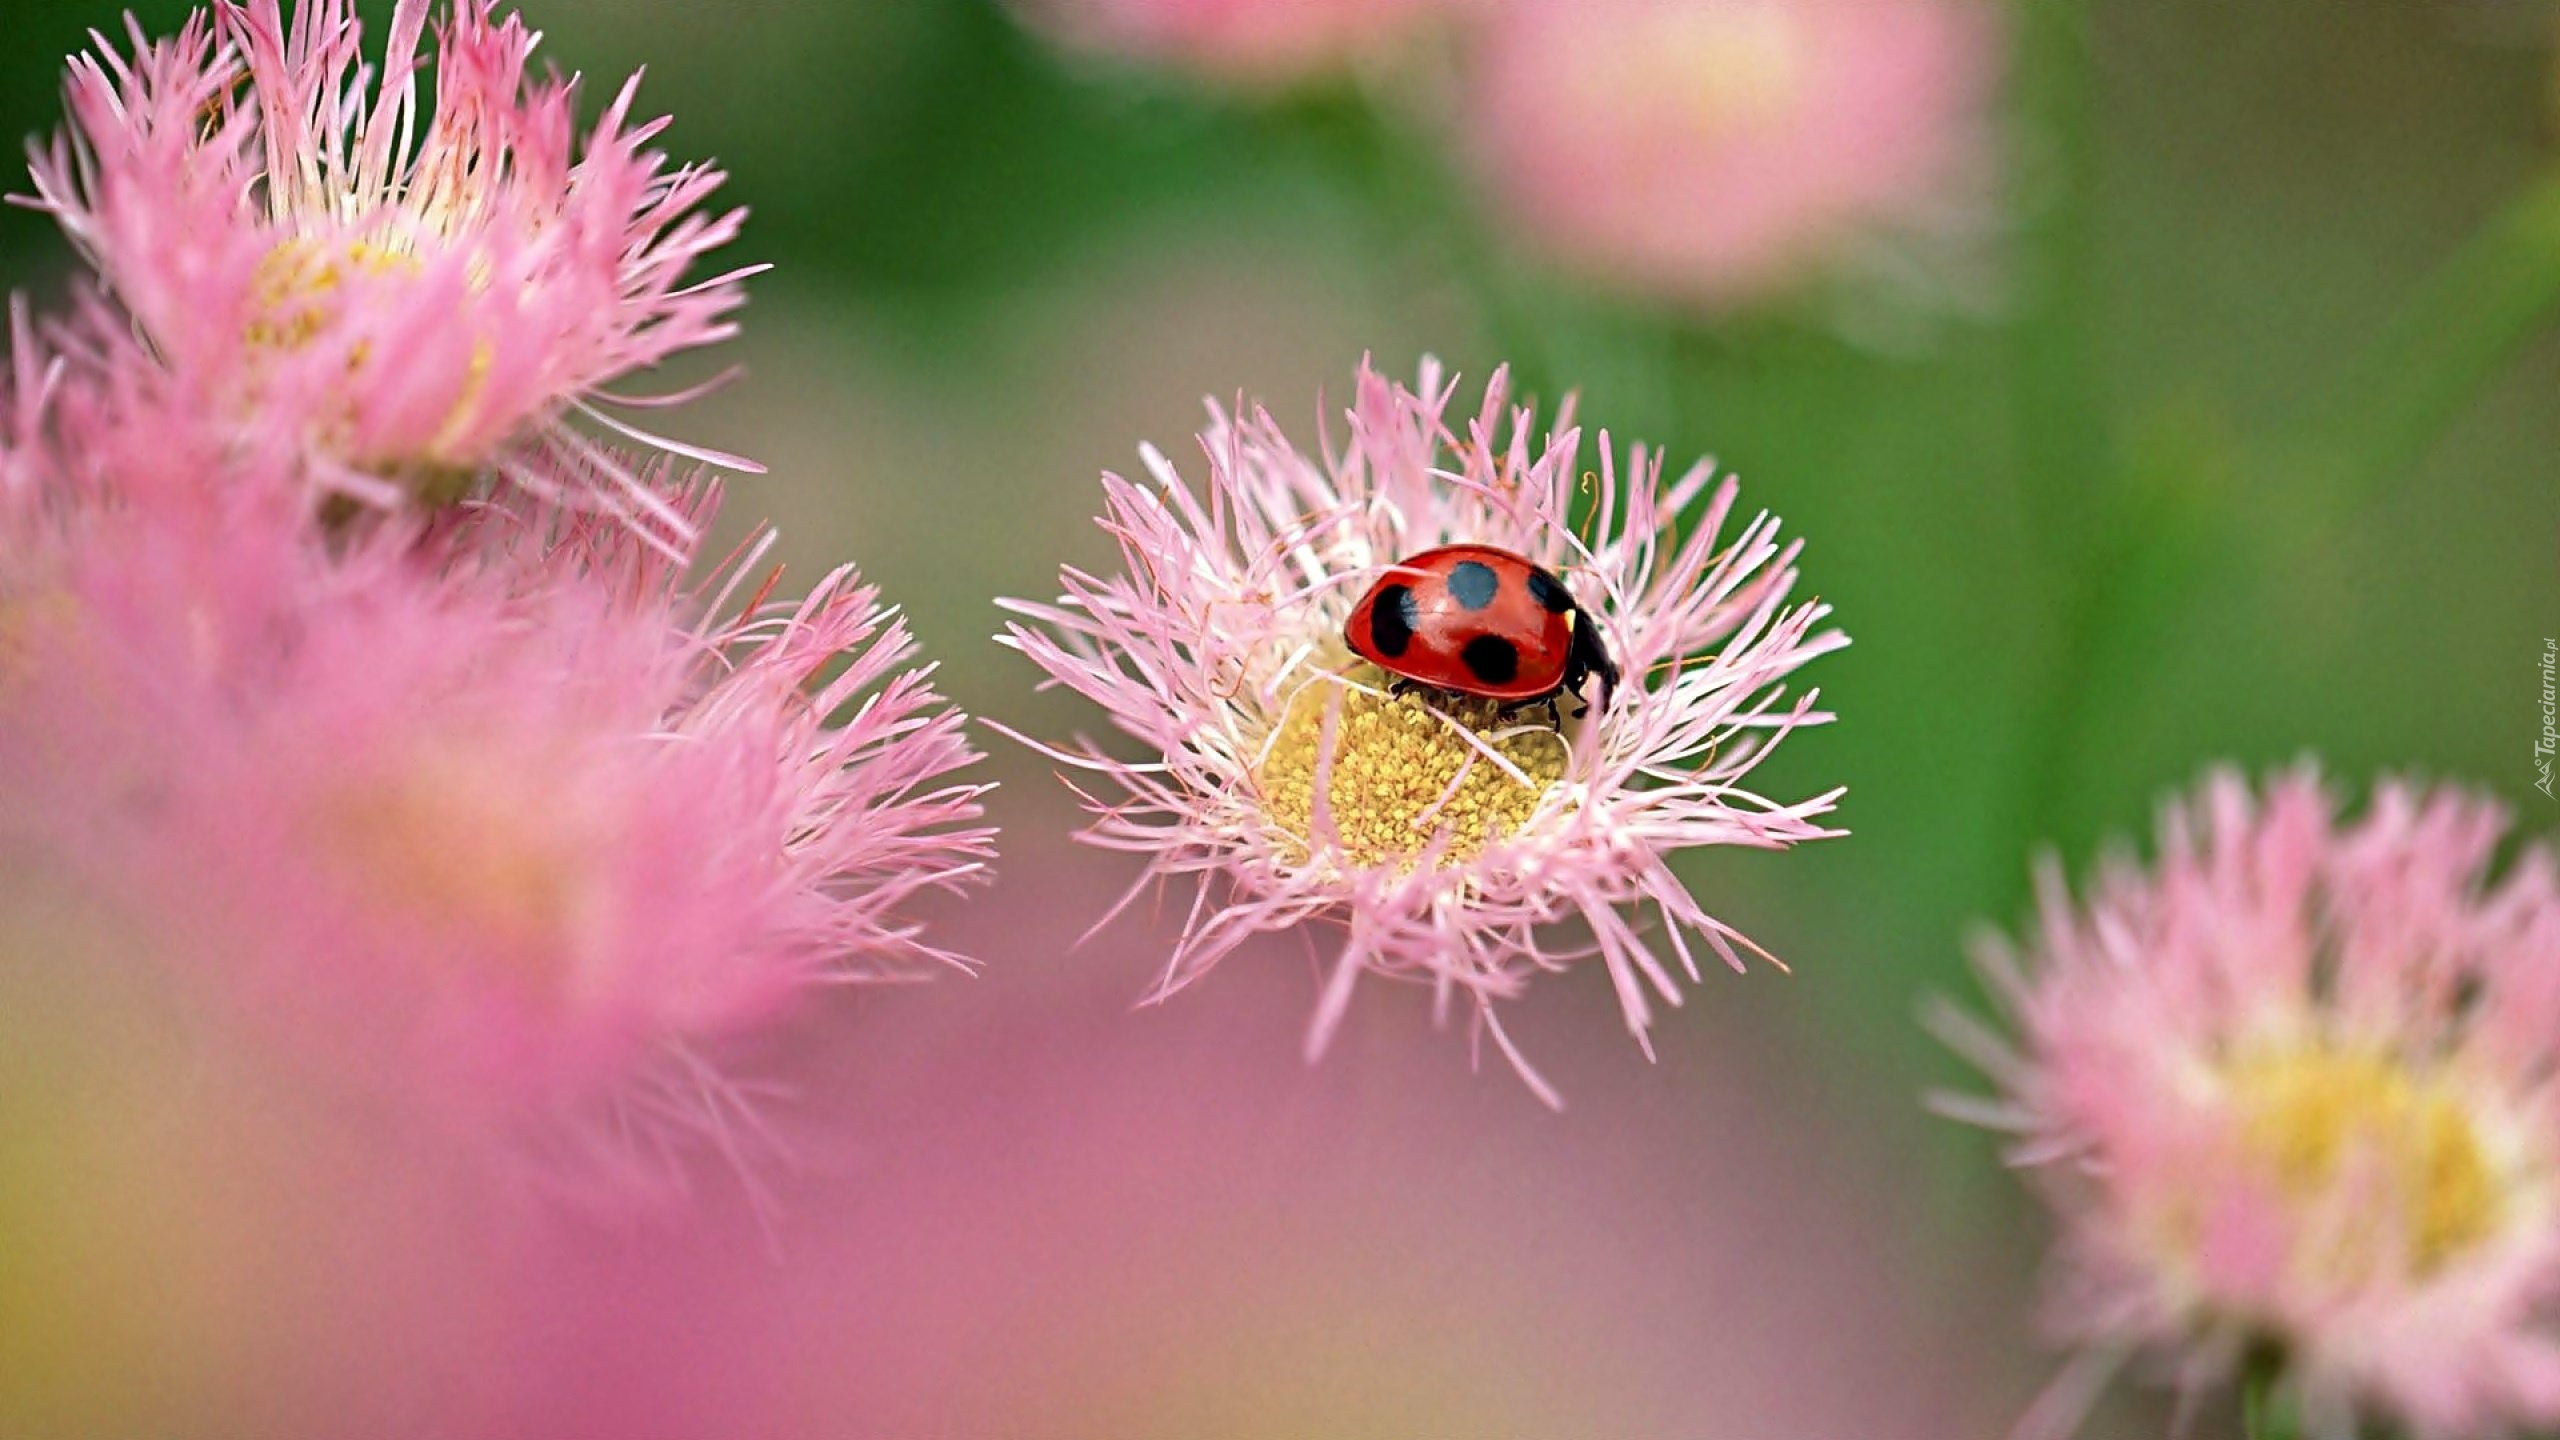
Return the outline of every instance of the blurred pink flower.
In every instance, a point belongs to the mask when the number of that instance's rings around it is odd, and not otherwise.
[[[1346,448],[1319,461],[1295,448],[1266,413],[1235,421],[1212,405],[1206,490],[1194,490],[1152,446],[1142,451],[1152,485],[1105,475],[1106,529],[1120,541],[1126,572],[1100,578],[1068,568],[1057,603],[1002,602],[1019,617],[1002,638],[1059,683],[1097,703],[1142,752],[1125,760],[1089,740],[1035,748],[1099,781],[1088,841],[1150,857],[1136,894],[1165,877],[1192,877],[1199,887],[1156,998],[1187,986],[1253,933],[1329,924],[1343,933],[1307,1047],[1320,1054],[1364,973],[1431,984],[1441,1007],[1462,998],[1533,1088],[1555,1098],[1504,1036],[1491,1004],[1520,993],[1533,975],[1597,956],[1612,978],[1629,1028],[1650,1053],[1648,988],[1677,1005],[1680,987],[1631,910],[1657,908],[1679,968],[1698,978],[1692,934],[1738,969],[1745,940],[1701,907],[1665,861],[1685,847],[1733,844],[1775,849],[1837,833],[1816,823],[1841,792],[1781,803],[1745,788],[1750,771],[1795,727],[1831,718],[1784,692],[1784,677],[1846,638],[1815,628],[1829,608],[1790,601],[1797,550],[1764,514],[1725,535],[1737,489],[1701,463],[1665,487],[1659,457],[1634,448],[1622,473],[1603,435],[1587,545],[1572,526],[1581,438],[1566,413],[1543,442],[1497,372],[1462,437],[1443,420],[1455,388],[1427,361],[1417,395],[1362,369]],[[1559,571],[1601,630],[1626,679],[1612,703],[1557,731],[1541,715],[1401,700],[1342,644],[1345,616],[1364,589],[1400,557],[1452,540],[1487,541]],[[1568,919],[1588,924],[1591,941],[1560,942],[1544,932]]]
[[[1499,221],[1566,263],[1634,291],[1669,294],[1714,311],[1754,302],[1825,272],[1865,265],[1910,271],[1911,239],[1974,229],[1991,164],[1998,41],[1995,6],[1974,0],[1502,0],[1477,35],[1461,127],[1500,212]]]
[[[730,603],[765,549],[753,544],[701,589],[685,588],[674,561],[613,518],[515,494],[339,536],[326,546],[276,475],[218,472],[241,463],[162,406],[123,415],[86,373],[45,364],[22,323],[0,460],[0,773],[0,842],[33,843],[112,898],[188,994],[464,1143],[536,1160],[536,1175],[611,1196],[672,1176],[670,1140],[696,1130],[737,1151],[759,1136],[744,1086],[723,1077],[723,1049],[801,1012],[821,986],[917,977],[954,960],[921,938],[909,902],[976,877],[990,852],[975,786],[951,778],[976,758],[893,613],[843,568],[799,601]],[[716,493],[641,471],[686,524],[708,522]]]
[[[661,1131],[700,1131],[735,1152],[760,1135],[745,1092],[714,1068],[719,1046],[789,1015],[824,984],[914,978],[954,958],[927,945],[906,909],[916,897],[981,873],[991,833],[975,826],[983,787],[949,779],[975,757],[912,655],[903,625],[845,568],[798,602],[756,604],[733,619],[686,620],[711,604],[658,587],[556,581],[527,593],[443,577],[421,591],[392,582],[307,619],[290,664],[250,713],[179,717],[191,747],[130,865],[182,945],[231,971],[251,1018],[305,1021],[330,1051],[472,1132],[487,1127],[549,1153],[572,1178],[647,1179],[664,1171]]]
[[[2044,872],[2040,925],[2021,951],[1992,946],[1985,969],[2020,1032],[2015,1045],[1952,1013],[1941,1028],[2001,1083],[1999,1100],[1946,1102],[1953,1111],[2012,1132],[2063,1225],[2052,1326],[2085,1352],[2023,1429],[2064,1432],[2114,1364],[2136,1352],[2164,1361],[2189,1395],[2273,1354],[2314,1435],[2354,1434],[2361,1414],[2435,1440],[2498,1434],[2560,1422],[2560,1136],[2560,874],[2547,847],[2529,846],[2493,878],[2509,819],[2496,804],[2452,790],[2381,783],[2363,817],[2346,824],[2309,771],[2272,780],[2261,797],[2227,772],[2166,812],[2156,865],[2111,860],[2086,904],[2074,904],[2056,870]]]
[[[1419,25],[1477,0],[1020,0],[1021,7],[1037,26],[1074,49],[1181,68],[1209,81],[1255,89],[1279,88],[1339,74],[1407,39]]]
[[[572,412],[668,449],[596,407],[616,378],[731,334],[745,269],[687,283],[687,271],[737,233],[743,213],[701,210],[723,176],[643,149],[666,122],[630,123],[636,77],[618,92],[582,143],[572,143],[575,86],[525,73],[537,37],[515,16],[497,20],[492,0],[463,0],[439,26],[433,116],[422,117],[418,85],[429,0],[397,0],[379,72],[362,59],[360,26],[349,0],[304,0],[287,26],[275,0],[226,1],[162,42],[131,28],[129,58],[106,45],[70,64],[70,128],[34,154],[35,197],[92,262],[176,383],[175,404],[226,421],[244,436],[290,435],[314,491],[387,506],[415,493],[443,499],[487,473],[540,489],[567,467],[596,478],[588,503],[652,520],[664,539],[687,540],[659,498],[564,422]]]

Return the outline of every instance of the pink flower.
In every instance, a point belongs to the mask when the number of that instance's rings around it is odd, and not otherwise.
[[[0,628],[21,640],[0,661],[0,847],[30,842],[125,915],[181,990],[312,1072],[470,1151],[532,1162],[534,1176],[609,1199],[675,1176],[676,1141],[707,1134],[741,1160],[763,1133],[729,1064],[836,984],[913,979],[955,962],[920,934],[911,902],[979,876],[991,849],[976,786],[951,777],[975,758],[895,615],[844,568],[800,601],[731,603],[765,548],[753,544],[702,589],[686,589],[666,555],[611,518],[514,495],[319,540],[275,477],[238,473],[169,410],[147,406],[127,422],[84,383],[55,389],[30,359],[12,391],[42,393],[0,451],[13,544],[0,554]],[[716,494],[642,471],[687,524],[707,523]]]
[[[567,423],[572,413],[671,449],[596,408],[614,379],[730,335],[746,269],[688,283],[688,271],[737,232],[742,213],[700,210],[723,176],[643,149],[666,122],[630,123],[635,81],[624,85],[580,145],[573,143],[574,85],[526,76],[536,36],[487,0],[464,0],[439,27],[433,115],[422,116],[418,85],[429,0],[397,0],[377,86],[349,0],[304,0],[287,26],[273,0],[225,1],[210,17],[199,11],[173,40],[149,42],[134,28],[129,58],[106,46],[71,63],[68,130],[33,156],[36,198],[83,250],[177,384],[173,404],[221,419],[247,441],[290,435],[312,489],[379,505],[458,494],[484,473],[540,488],[574,455],[597,482],[588,503],[651,520],[666,539],[686,540],[660,500]]]
[[[1508,0],[1491,10],[1473,56],[1462,127],[1504,223],[1563,261],[1635,292],[1668,294],[1710,310],[1728,310],[1842,268],[1910,271],[1921,251],[1891,239],[1959,235],[1974,226],[1990,163],[1997,43],[1995,7],[1974,0]]]
[[[1957,1015],[1943,1029],[2000,1082],[1999,1100],[1949,1102],[1956,1112],[2011,1131],[2062,1225],[2052,1326],[2086,1354],[2025,1429],[2059,1434],[2117,1358],[2140,1352],[2161,1360],[2189,1393],[2234,1374],[2251,1355],[2276,1355],[2312,1434],[2350,1434],[2361,1415],[2439,1440],[2560,1423],[2560,1108],[2560,868],[2539,844],[2497,865],[2509,820],[2497,804],[2453,790],[2384,782],[2363,817],[2344,823],[2309,770],[2271,781],[2261,796],[2227,772],[2166,812],[2155,865],[2114,858],[2081,904],[2046,870],[2039,926],[2022,947],[1992,946],[1985,968],[2019,1032],[2014,1044]]]
[[[1765,514],[1726,534],[1737,490],[1702,463],[1664,487],[1658,457],[1633,449],[1622,473],[1603,436],[1587,544],[1573,526],[1581,438],[1567,414],[1543,443],[1498,372],[1462,436],[1442,418],[1455,389],[1426,361],[1417,395],[1362,369],[1346,447],[1319,460],[1296,449],[1263,412],[1238,422],[1212,406],[1206,486],[1195,490],[1152,446],[1142,451],[1152,484],[1105,475],[1106,527],[1121,543],[1124,574],[1065,572],[1056,603],[1003,602],[1021,617],[1002,640],[1104,710],[1132,747],[1028,744],[1094,778],[1088,841],[1150,857],[1136,895],[1165,877],[1189,877],[1198,888],[1156,997],[1195,981],[1252,933],[1322,925],[1340,937],[1308,1047],[1320,1054],[1363,974],[1430,984],[1442,1006],[1462,999],[1541,1096],[1554,1097],[1512,1046],[1490,1008],[1540,973],[1596,957],[1613,978],[1629,1029],[1649,1048],[1650,992],[1677,1005],[1673,965],[1697,979],[1696,938],[1739,969],[1741,937],[1702,908],[1665,862],[1676,850],[1727,843],[1774,849],[1836,833],[1816,825],[1840,791],[1785,804],[1747,789],[1749,773],[1795,727],[1831,718],[1784,692],[1784,677],[1846,638],[1815,629],[1828,607],[1790,602],[1796,551]],[[1343,622],[1360,594],[1399,558],[1451,540],[1486,541],[1558,571],[1589,614],[1625,677],[1612,702],[1556,729],[1541,712],[1391,695],[1385,677],[1344,649]],[[1630,913],[1645,906],[1667,922],[1657,942]],[[1565,920],[1589,927],[1588,944],[1553,937]]]
[[[1339,74],[1398,45],[1433,16],[1470,5],[1476,0],[1021,0],[1021,7],[1036,24],[1072,48],[1180,68],[1212,82],[1254,89],[1281,88]]]

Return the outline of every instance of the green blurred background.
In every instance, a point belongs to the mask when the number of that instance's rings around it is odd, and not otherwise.
[[[2555,810],[2530,788],[2539,641],[2560,625],[2560,343],[2525,326],[2480,384],[2452,384],[2441,426],[2391,423],[2406,357],[2434,365],[2459,324],[2409,310],[2472,236],[2553,165],[2551,7],[2421,0],[2115,0],[2016,6],[2002,305],[1878,354],[1786,313],[1714,328],[1592,293],[1513,255],[1488,267],[1466,234],[1503,232],[1457,183],[1409,185],[1410,141],[1342,93],[1256,101],[1138,69],[1062,60],[1002,9],[973,0],[851,4],[549,0],[527,6],[554,63],[607,79],[646,65],[643,109],[674,113],[673,154],[717,157],[753,216],[738,254],[773,261],[732,348],[749,375],[677,427],[772,466],[731,491],[733,518],[772,517],[798,576],[850,557],[904,606],[961,705],[1038,733],[1094,726],[1081,705],[1031,692],[1029,667],[990,643],[996,594],[1046,596],[1059,563],[1108,564],[1093,478],[1152,439],[1191,471],[1202,396],[1260,398],[1308,445],[1365,352],[1398,377],[1432,353],[1473,381],[1509,359],[1545,397],[1578,387],[1586,423],[1719,460],[1808,543],[1803,572],[1856,642],[1809,675],[1841,722],[1797,737],[1762,776],[1783,797],[1846,783],[1849,838],[1782,855],[1691,855],[1680,868],[1714,910],[1793,963],[1793,975],[1715,976],[1656,1033],[1667,1065],[1646,1078],[1595,972],[1544,985],[1518,1013],[1532,1055],[1556,1056],[1576,1111],[1551,1121],[1496,1073],[1475,1081],[1505,1124],[1575,1126],[1579,1115],[1735,1088],[1802,1125],[1776,1145],[1859,1150],[1899,1203],[1900,1249],[1922,1286],[2006,1308],[1986,1344],[2020,1347],[2034,1224],[1981,1139],[1920,1114],[1922,1090],[1968,1079],[1913,1023],[1924,995],[1969,996],[1967,930],[2018,916],[2030,857],[2049,846],[2080,869],[2108,837],[2145,835],[2160,798],[2225,760],[2258,771],[2309,755],[2352,785],[2389,770],[2460,779],[2503,795],[2546,834]],[[1089,953],[995,953],[967,996],[901,996],[998,1015],[1063,994],[1107,1010],[1137,996],[1170,932],[1138,916],[1121,943]],[[0,67],[0,131],[50,130],[60,64],[100,8],[12,0]],[[1074,815],[1046,768],[989,734],[1009,872],[1046,873]],[[1285,1055],[1305,1018],[1294,978],[1256,1018],[1187,997],[1130,1027],[1228,1026],[1233,1046]],[[50,298],[68,259],[43,216],[0,217],[0,275]],[[1422,1007],[1397,1003],[1308,1086],[1360,1087],[1389,1031],[1420,1033]],[[2492,252],[2447,302],[2548,293],[2530,261]],[[1093,873],[1090,889],[997,890],[1074,908],[1116,889],[1124,870]],[[136,13],[160,34],[183,7],[153,0]],[[2024,1394],[2012,1378],[1991,1385],[1989,1413]],[[1041,932],[1073,936],[1102,900]]]

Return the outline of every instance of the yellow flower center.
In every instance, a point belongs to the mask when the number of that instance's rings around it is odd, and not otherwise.
[[[1803,105],[1808,56],[1802,18],[1787,3],[1667,8],[1649,13],[1642,44],[1633,52],[1606,46],[1614,63],[1604,72],[1586,76],[1597,111],[1678,117],[1692,136],[1717,138],[1782,125]]]
[[[2297,1227],[2293,1260],[2306,1277],[2355,1286],[2394,1270],[2410,1279],[2424,1280],[2494,1234],[2503,1219],[2507,1199],[2501,1176],[2462,1089],[2450,1077],[2417,1071],[2404,1061],[2371,1052],[2315,1045],[2247,1060],[2225,1073],[2240,1147],[2252,1168],[2290,1205],[2303,1209],[2333,1205],[2344,1195],[2353,1200],[2351,1223]]]
[[[292,351],[309,343],[324,327],[331,313],[331,298],[352,274],[406,276],[421,269],[415,258],[399,249],[358,240],[335,246],[296,236],[279,243],[263,258],[252,280],[256,312],[249,325],[247,338],[255,348]],[[359,354],[351,363],[360,366],[364,358]]]
[[[1457,866],[1472,860],[1495,838],[1518,829],[1565,774],[1568,751],[1563,735],[1546,724],[1543,710],[1503,716],[1494,702],[1436,694],[1383,694],[1388,678],[1366,666],[1356,668],[1345,685],[1319,680],[1300,689],[1283,718],[1257,773],[1265,812],[1301,846],[1300,858],[1316,849],[1319,778],[1337,853],[1356,866],[1414,865],[1435,841],[1447,838],[1438,863]],[[1329,761],[1325,734],[1330,713],[1333,723]]]
[[[475,767],[465,759],[428,762],[357,776],[325,793],[312,815],[312,839],[349,887],[369,902],[399,912],[411,923],[453,937],[455,952],[503,957],[504,968],[536,990],[558,992],[571,978],[560,970],[576,947],[591,886],[593,826],[576,803],[508,782],[513,766]]]
[[[32,679],[41,647],[72,632],[81,623],[77,603],[63,590],[47,588],[15,596],[0,595],[0,700]]]
[[[420,260],[404,246],[360,240],[333,244],[298,236],[279,243],[263,259],[254,277],[255,310],[246,335],[253,350],[291,353],[308,345],[323,332],[344,297],[339,293],[352,278],[409,279],[423,270]],[[450,503],[468,490],[481,456],[468,453],[466,443],[486,407],[495,351],[485,338],[475,342],[454,402],[435,434],[421,442],[416,453],[380,455],[352,454],[345,458],[405,475],[421,500],[429,506]],[[351,381],[365,372],[372,359],[370,344],[361,341],[349,348],[346,368]]]

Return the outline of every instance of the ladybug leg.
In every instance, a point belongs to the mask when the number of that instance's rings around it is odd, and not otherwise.
[[[1398,677],[1391,682],[1389,689],[1391,698],[1400,699],[1419,692],[1420,683],[1408,677]]]
[[[1556,697],[1551,695],[1543,701],[1551,728],[1561,731],[1562,719]],[[1581,712],[1577,711],[1577,719]]]

